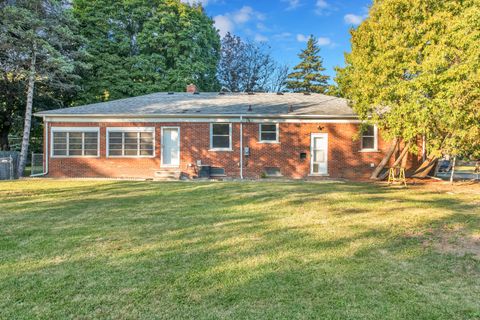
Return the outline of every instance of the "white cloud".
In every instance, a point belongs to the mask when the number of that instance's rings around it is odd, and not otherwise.
[[[300,42],[307,42],[309,40],[310,36],[307,36],[303,34],[297,34],[296,37],[297,41]]]
[[[265,31],[265,32],[269,31],[269,28],[264,25],[263,23],[259,22],[256,24],[256,28],[260,31]]]
[[[320,46],[331,46],[331,47],[335,46],[335,45],[330,38],[326,37],[321,37],[317,38],[317,44]],[[297,34],[296,38],[298,42],[308,42],[310,36],[307,36],[303,34]]]
[[[255,41],[258,42],[266,42],[268,41],[268,37],[265,36],[260,34],[256,34],[254,38]]]
[[[242,8],[236,11],[226,13],[222,15],[218,15],[214,17],[215,26],[219,31],[220,36],[223,37],[228,32],[232,32],[239,26],[246,24],[251,21],[257,21],[257,28],[262,31],[268,30],[266,26],[259,22],[265,20],[265,15],[255,10],[249,6],[243,6]]]
[[[317,44],[320,46],[327,46],[332,45],[332,42],[330,38],[326,37],[319,37],[317,40]]]
[[[367,16],[363,16],[352,14],[346,14],[344,17],[345,24],[346,23],[352,25],[359,25],[366,17]]]
[[[315,13],[318,15],[328,15],[333,11],[339,10],[335,7],[335,6],[325,0],[317,0],[315,6]]]
[[[252,7],[248,6],[243,6],[241,9],[235,12],[231,13],[232,19],[238,24],[243,24],[253,19],[262,20],[266,19],[265,18],[265,17],[262,13],[255,11]]]
[[[233,13],[232,17],[235,22],[241,24],[249,21],[251,18],[253,10],[252,8],[248,6],[244,6],[239,10],[237,12]]]
[[[317,8],[320,9],[324,9],[329,7],[329,4],[324,0],[317,0],[316,5]]]
[[[282,0],[282,2],[284,2],[288,4],[286,10],[291,10],[295,9],[301,5],[300,0]]]
[[[291,37],[293,35],[289,32],[283,32],[281,33],[275,34],[273,37],[273,38],[278,39],[286,39]]]
[[[234,24],[233,23],[228,16],[223,15],[219,15],[214,17],[214,22],[215,26],[219,31],[220,36],[223,37],[229,32],[232,32],[234,28]]]

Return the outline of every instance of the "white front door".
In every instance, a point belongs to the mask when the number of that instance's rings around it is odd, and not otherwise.
[[[162,130],[162,166],[170,166],[175,167],[179,166],[180,162],[180,149],[179,132],[179,128],[164,127]]]
[[[311,135],[311,175],[324,175],[328,174],[328,133],[315,133]]]

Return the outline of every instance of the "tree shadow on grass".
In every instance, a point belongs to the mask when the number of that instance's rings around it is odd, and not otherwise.
[[[415,318],[420,315],[425,318],[472,318],[479,312],[475,297],[479,282],[478,262],[468,257],[456,258],[440,254],[422,246],[422,238],[404,236],[390,224],[355,227],[354,221],[346,220],[353,204],[346,202],[344,211],[334,206],[352,196],[379,206],[390,200],[393,191],[361,185],[284,183],[262,184],[181,184],[118,183],[105,185],[95,190],[70,189],[58,194],[61,198],[53,204],[41,203],[26,211],[19,210],[16,218],[3,217],[3,229],[16,246],[2,252],[4,256],[1,280],[5,299],[0,305],[7,318],[22,314],[26,317],[145,318],[247,318],[255,319],[292,318]],[[457,199],[449,198],[447,202],[439,202],[435,199],[417,200],[415,204],[445,210],[447,214],[422,221],[416,228],[424,229],[447,224],[463,224],[470,228],[479,227],[479,217],[471,214],[476,208]],[[318,216],[308,217],[299,212],[289,212],[306,203],[318,204]],[[321,224],[317,218],[331,217],[331,226]],[[25,230],[11,229],[14,221]],[[373,207],[366,207],[365,214],[371,213]]]

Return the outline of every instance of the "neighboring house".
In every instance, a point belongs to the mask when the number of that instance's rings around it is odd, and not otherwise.
[[[367,178],[381,160],[388,145],[381,137],[376,127],[371,127],[359,137],[360,121],[344,99],[319,94],[229,93],[196,93],[158,93],[137,97],[37,113],[45,122],[45,174],[51,177],[126,177],[134,178],[183,177],[193,178],[206,176],[240,178],[258,178],[268,176],[282,176],[288,178],[324,177],[356,179]]]

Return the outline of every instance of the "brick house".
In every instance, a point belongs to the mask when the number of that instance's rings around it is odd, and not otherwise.
[[[360,121],[344,99],[319,94],[229,93],[188,93],[158,93],[137,97],[36,113],[44,122],[45,133],[44,154],[45,174],[50,177],[178,178],[219,177],[256,179],[261,177],[312,178],[325,177],[355,179],[367,178],[383,157],[388,145],[374,126],[359,135]],[[407,163],[414,166],[418,159],[412,156]]]

